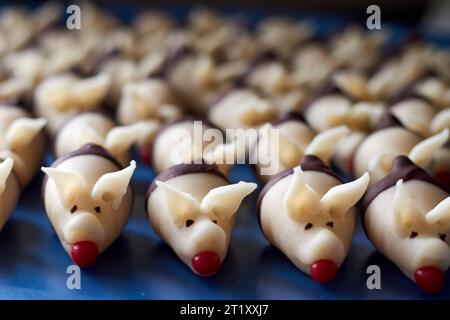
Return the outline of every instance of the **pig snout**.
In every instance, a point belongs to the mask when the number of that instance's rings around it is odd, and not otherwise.
[[[98,245],[102,242],[104,235],[104,230],[98,219],[93,214],[86,212],[80,212],[70,219],[64,230],[64,237],[66,242],[72,245],[70,255],[75,264],[81,267],[88,267],[95,263],[96,260],[99,253]]]
[[[437,293],[444,287],[444,274],[442,270],[446,270],[450,263],[450,249],[446,243],[438,239],[431,238],[424,240],[426,242],[419,247],[416,252],[413,259],[414,266],[421,266],[414,271],[414,279],[416,283],[420,288],[429,293]]]
[[[209,221],[199,221],[191,237],[192,246],[190,251],[194,253],[191,262],[193,271],[202,276],[211,276],[219,271],[221,264],[221,260],[220,256],[226,249],[226,235],[222,228],[215,224]]]
[[[332,232],[326,229],[324,229],[319,231],[310,239],[308,244],[300,249],[299,257],[301,262],[308,265],[310,264],[310,275],[316,282],[325,283],[334,279],[337,271],[337,266],[343,259],[345,254],[344,251],[344,246],[341,240]]]

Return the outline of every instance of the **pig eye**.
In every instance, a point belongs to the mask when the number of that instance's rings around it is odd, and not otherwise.
[[[327,226],[331,228],[333,228],[334,224],[332,221],[330,221],[326,223],[326,227]]]
[[[414,231],[412,231],[409,238],[412,239],[418,236],[418,233]]]
[[[96,206],[94,209],[97,213],[101,213],[101,207],[100,206]]]
[[[186,221],[186,227],[190,227],[194,222],[193,220],[189,219],[187,220]]]
[[[439,238],[443,241],[445,242],[446,240],[446,236],[448,235],[444,234],[439,234]]]
[[[311,229],[313,226],[313,224],[311,223],[307,223],[309,224],[306,224],[304,229],[307,230]]]
[[[76,205],[72,206],[72,208],[70,210],[71,214],[72,213],[76,212],[78,208],[77,205]]]

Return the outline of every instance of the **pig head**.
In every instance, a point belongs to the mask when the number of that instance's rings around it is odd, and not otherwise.
[[[119,236],[123,229],[130,213],[132,204],[132,193],[129,183],[136,166],[133,160],[128,167],[118,171],[114,164],[107,159],[99,157],[93,157],[89,160],[83,158],[88,156],[80,156],[67,159],[55,168],[48,167],[41,169],[49,176],[45,186],[45,207],[50,220],[64,247],[75,263],[81,267],[86,267],[91,265],[95,262],[98,255],[104,250]]]
[[[337,179],[325,173],[310,170],[303,172],[301,166],[293,168],[293,173],[270,188],[261,202],[261,223],[267,238],[277,247],[299,268],[310,275],[317,282],[324,283],[333,279],[339,267],[346,257],[354,231],[356,219],[355,205],[363,195],[369,183],[369,177],[367,173],[355,181],[339,185]]]
[[[384,191],[374,199],[367,209],[365,221],[369,236],[379,250],[390,259],[411,279],[420,287],[428,292],[437,292],[444,286],[444,273],[450,265],[450,249],[449,245],[450,219],[450,197],[441,189],[427,182],[419,180],[411,180],[405,181],[401,179],[396,182],[396,185]]]
[[[0,158],[5,159],[9,157],[14,160],[14,171],[22,188],[26,186],[38,170],[45,152],[46,139],[43,133],[43,129],[46,124],[46,120],[41,118],[35,119],[30,118],[18,108],[2,107],[0,111]]]
[[[157,188],[161,190],[159,194],[162,198],[163,207],[159,213],[159,224],[165,224],[165,228],[160,227],[162,237],[173,249],[183,262],[187,265],[197,274],[204,276],[209,276],[217,272],[227,253],[231,230],[234,223],[234,215],[238,210],[242,200],[256,188],[256,184],[252,183],[241,182],[234,184],[216,187],[210,190],[200,201],[189,193],[181,191],[166,182],[156,181]]]

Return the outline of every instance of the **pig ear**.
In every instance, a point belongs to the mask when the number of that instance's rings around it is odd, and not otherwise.
[[[145,138],[145,136],[148,136],[156,131],[157,127],[155,122],[139,122],[134,124],[126,126],[122,126],[116,127],[110,130],[107,135],[104,144],[105,148],[113,152],[120,153],[129,150],[134,143],[138,142],[141,138]]]
[[[280,134],[279,141],[279,150],[280,160],[284,167],[289,168],[294,166],[301,162],[303,157],[303,153],[301,149],[296,145],[292,142],[290,138]]]
[[[349,128],[345,126],[340,126],[338,127],[332,128],[317,134],[315,138],[311,142],[306,149],[305,152],[306,155],[314,155],[321,159],[323,162],[328,163],[331,157],[334,152],[336,146],[340,140],[350,132]]]
[[[74,135],[75,135],[75,139],[78,141],[78,145],[82,145],[90,143],[94,143],[102,146],[104,138],[93,128],[88,126],[82,126],[77,128]]]
[[[447,197],[426,214],[425,218],[428,224],[433,224],[435,223],[446,226],[448,229],[450,226],[450,197]]]
[[[2,194],[5,189],[6,185],[6,182],[12,171],[14,163],[13,159],[9,158],[7,158],[7,159],[0,163],[0,194]]]
[[[203,199],[200,206],[202,212],[214,214],[217,218],[223,219],[225,222],[234,214],[238,211],[240,205],[244,198],[256,189],[257,185],[254,183],[249,183],[241,181],[239,183],[218,187],[209,191]]]
[[[288,214],[292,220],[300,220],[304,217],[318,213],[320,210],[320,198],[316,191],[307,184],[305,180],[304,173],[299,165],[293,169],[294,173],[293,172],[292,178],[284,198],[284,202],[287,208]]]
[[[450,109],[444,109],[435,115],[431,122],[430,126],[431,132],[435,133],[440,131],[446,128],[450,128]]]
[[[321,202],[322,206],[329,212],[331,216],[340,218],[345,220],[346,213],[348,212],[350,208],[354,206],[364,194],[368,186],[369,182],[369,175],[366,171],[363,176],[354,181],[336,186],[332,188],[322,197]]]
[[[394,155],[390,153],[381,153],[371,157],[369,160],[368,167],[369,171],[372,175],[374,177],[383,177],[389,173],[392,167],[393,159],[394,159]]]
[[[435,152],[443,146],[448,140],[449,135],[449,131],[447,128],[439,133],[424,140],[416,145],[409,153],[409,157],[413,162],[419,166],[425,167],[429,162],[433,156]]]
[[[69,170],[64,170],[55,168],[47,167],[42,167],[41,170],[48,175],[49,178],[55,183],[58,194],[61,201],[65,208],[67,208],[73,204],[78,198],[86,187],[86,183],[83,177],[77,172]]]
[[[19,118],[12,122],[7,131],[5,135],[5,139],[7,144],[10,148],[17,148],[25,146],[32,142],[45,126],[47,122],[45,119],[41,118],[36,119],[26,118]]]
[[[199,213],[199,203],[194,197],[187,193],[178,190],[164,182],[160,181],[155,181],[157,187],[161,189],[164,195],[164,198],[170,215],[172,219],[177,226],[182,227],[187,219],[192,218]]]
[[[248,101],[243,101],[241,110],[240,115],[240,119],[243,123],[247,125],[252,126],[257,122],[261,123],[266,122],[262,120],[270,120],[275,112],[273,107],[266,101],[257,97],[247,97]]]
[[[393,200],[393,204],[395,227],[396,231],[399,236],[403,237],[407,236],[407,232],[411,230],[414,226],[420,224],[421,221],[423,221],[423,216],[418,209],[413,203],[411,197],[408,192],[407,192],[402,179],[396,182],[395,193]]]
[[[71,96],[75,98],[77,102],[77,104],[81,106],[86,110],[95,108],[99,102],[103,99],[108,91],[110,83],[110,77],[105,74],[100,74],[93,77],[84,79],[79,79],[75,81],[71,90]]]
[[[369,129],[374,127],[379,121],[385,111],[385,107],[383,104],[379,103],[360,102],[353,105],[351,116],[351,121],[360,128],[364,125],[368,125]]]
[[[123,197],[126,193],[132,176],[136,167],[136,161],[131,161],[129,166],[119,171],[107,173],[100,177],[94,186],[92,190],[92,196],[94,200],[98,201],[111,202],[113,209],[117,209],[120,205]]]

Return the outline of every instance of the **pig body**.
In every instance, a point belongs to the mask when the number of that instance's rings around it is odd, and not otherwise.
[[[237,139],[228,143],[224,139],[222,131],[203,121],[196,120],[190,117],[177,120],[163,127],[156,136],[151,146],[152,164],[156,172],[159,173],[177,164],[189,164],[195,161],[201,163],[203,160],[210,164],[216,164],[219,169],[223,174],[227,175],[231,167],[243,156],[247,153],[249,146],[245,144],[248,143],[253,146],[254,140],[251,136],[248,141],[245,139]]]
[[[436,292],[442,288],[444,281],[443,273],[447,270],[450,264],[450,250],[448,242],[449,226],[449,193],[447,188],[436,180],[425,171],[414,164],[405,156],[398,156],[395,160],[392,172],[369,189],[363,200],[364,212],[364,224],[367,235],[377,249],[399,267],[402,272],[424,290],[430,292]]]
[[[421,137],[427,137],[432,135],[430,125],[433,119],[437,112],[433,106],[425,100],[421,98],[417,97],[410,97],[402,100],[396,103],[390,107],[390,112],[399,119],[401,123],[405,125],[406,128],[417,134]]]
[[[27,112],[18,107],[2,105],[0,108],[0,158],[5,159],[9,157],[14,160],[14,172],[22,189],[26,187],[39,169],[45,153],[47,139],[43,129],[47,122],[43,119],[32,119]]]
[[[260,180],[266,182],[275,175],[287,169],[297,166],[302,160],[306,154],[314,154],[326,163],[329,163],[338,142],[342,139],[349,133],[349,129],[344,126],[329,129],[316,135],[302,120],[297,117],[288,115],[272,125],[267,124],[262,127],[256,146],[253,150],[253,155],[256,160],[256,171]],[[268,167],[273,168],[268,175]],[[270,159],[270,165],[264,161]],[[278,144],[278,149],[275,145]]]
[[[55,154],[58,158],[66,155],[82,147],[83,145],[91,143],[103,146],[107,150],[123,165],[129,163],[130,159],[130,149],[135,143],[144,145],[149,142],[159,126],[157,122],[153,121],[146,121],[138,122],[132,125],[117,127],[115,123],[111,118],[104,114],[99,112],[85,112],[76,115],[71,118],[62,125],[58,131],[55,140]]]
[[[14,161],[10,158],[0,161],[0,231],[10,216],[12,212],[16,206],[20,195],[20,187],[19,182],[16,176],[13,171],[13,163]]]
[[[219,172],[215,166],[204,164],[179,164],[168,169],[155,178],[151,185],[147,196],[146,209],[151,225],[160,238],[168,244],[182,261],[197,274],[204,276],[208,276],[217,272],[227,253],[236,212],[244,198],[256,188],[256,184],[241,182],[230,185],[225,177]]]
[[[263,99],[250,89],[240,89],[236,90],[232,90],[208,109],[208,119],[216,126],[224,130],[227,129],[245,129],[258,127],[269,121],[273,120],[276,115],[276,110],[269,100]]]
[[[363,195],[370,179],[367,174],[355,181],[343,184],[320,159],[314,156],[307,155],[301,165],[285,171],[274,177],[269,181],[261,192],[258,201],[260,224],[263,232],[268,240],[285,254],[299,269],[308,274],[317,282],[324,283],[333,279],[337,270],[343,262],[348,252],[355,228],[356,218],[356,211],[354,206]]]
[[[365,88],[366,80],[358,74],[352,73],[348,71],[342,71],[334,74],[327,84],[313,96],[305,108],[304,114],[308,123],[315,131],[320,132],[336,126],[345,125],[354,130],[365,132],[370,132],[381,117],[385,109],[385,105],[381,103],[370,100]],[[353,104],[352,100],[359,101]]]
[[[417,164],[424,167],[429,166],[434,155],[440,149],[444,146],[448,139],[448,130],[446,129],[439,133],[424,140],[414,133],[404,128],[395,116],[387,114],[385,118],[386,127],[381,128],[368,136],[361,142],[354,153],[353,160],[353,173],[355,177],[361,176],[364,172],[369,171],[371,178],[371,184],[374,184],[389,173],[392,167],[393,159],[399,155],[408,155]]]
[[[43,193],[45,209],[49,219],[65,250],[76,264],[82,267],[87,267],[94,263],[98,255],[106,249],[121,233],[131,212],[133,201],[133,193],[129,183],[135,168],[134,162],[124,169],[106,150],[99,146],[89,144],[58,160],[49,168],[41,168],[49,176],[44,180]]]
[[[120,123],[124,125],[132,124],[139,121],[150,120],[155,120],[165,122],[174,120],[182,116],[182,110],[178,107],[179,103],[175,95],[170,88],[168,84],[161,80],[153,79],[143,81],[128,83],[122,88],[122,94],[117,113],[117,117]]]
[[[38,116],[45,117],[48,121],[47,129],[52,135],[56,133],[60,125],[72,116],[82,111],[99,109],[108,92],[110,82],[110,78],[105,74],[100,74],[90,78],[80,79],[72,74],[68,73],[50,77],[41,82],[36,89],[34,98],[35,106],[35,112]]]

